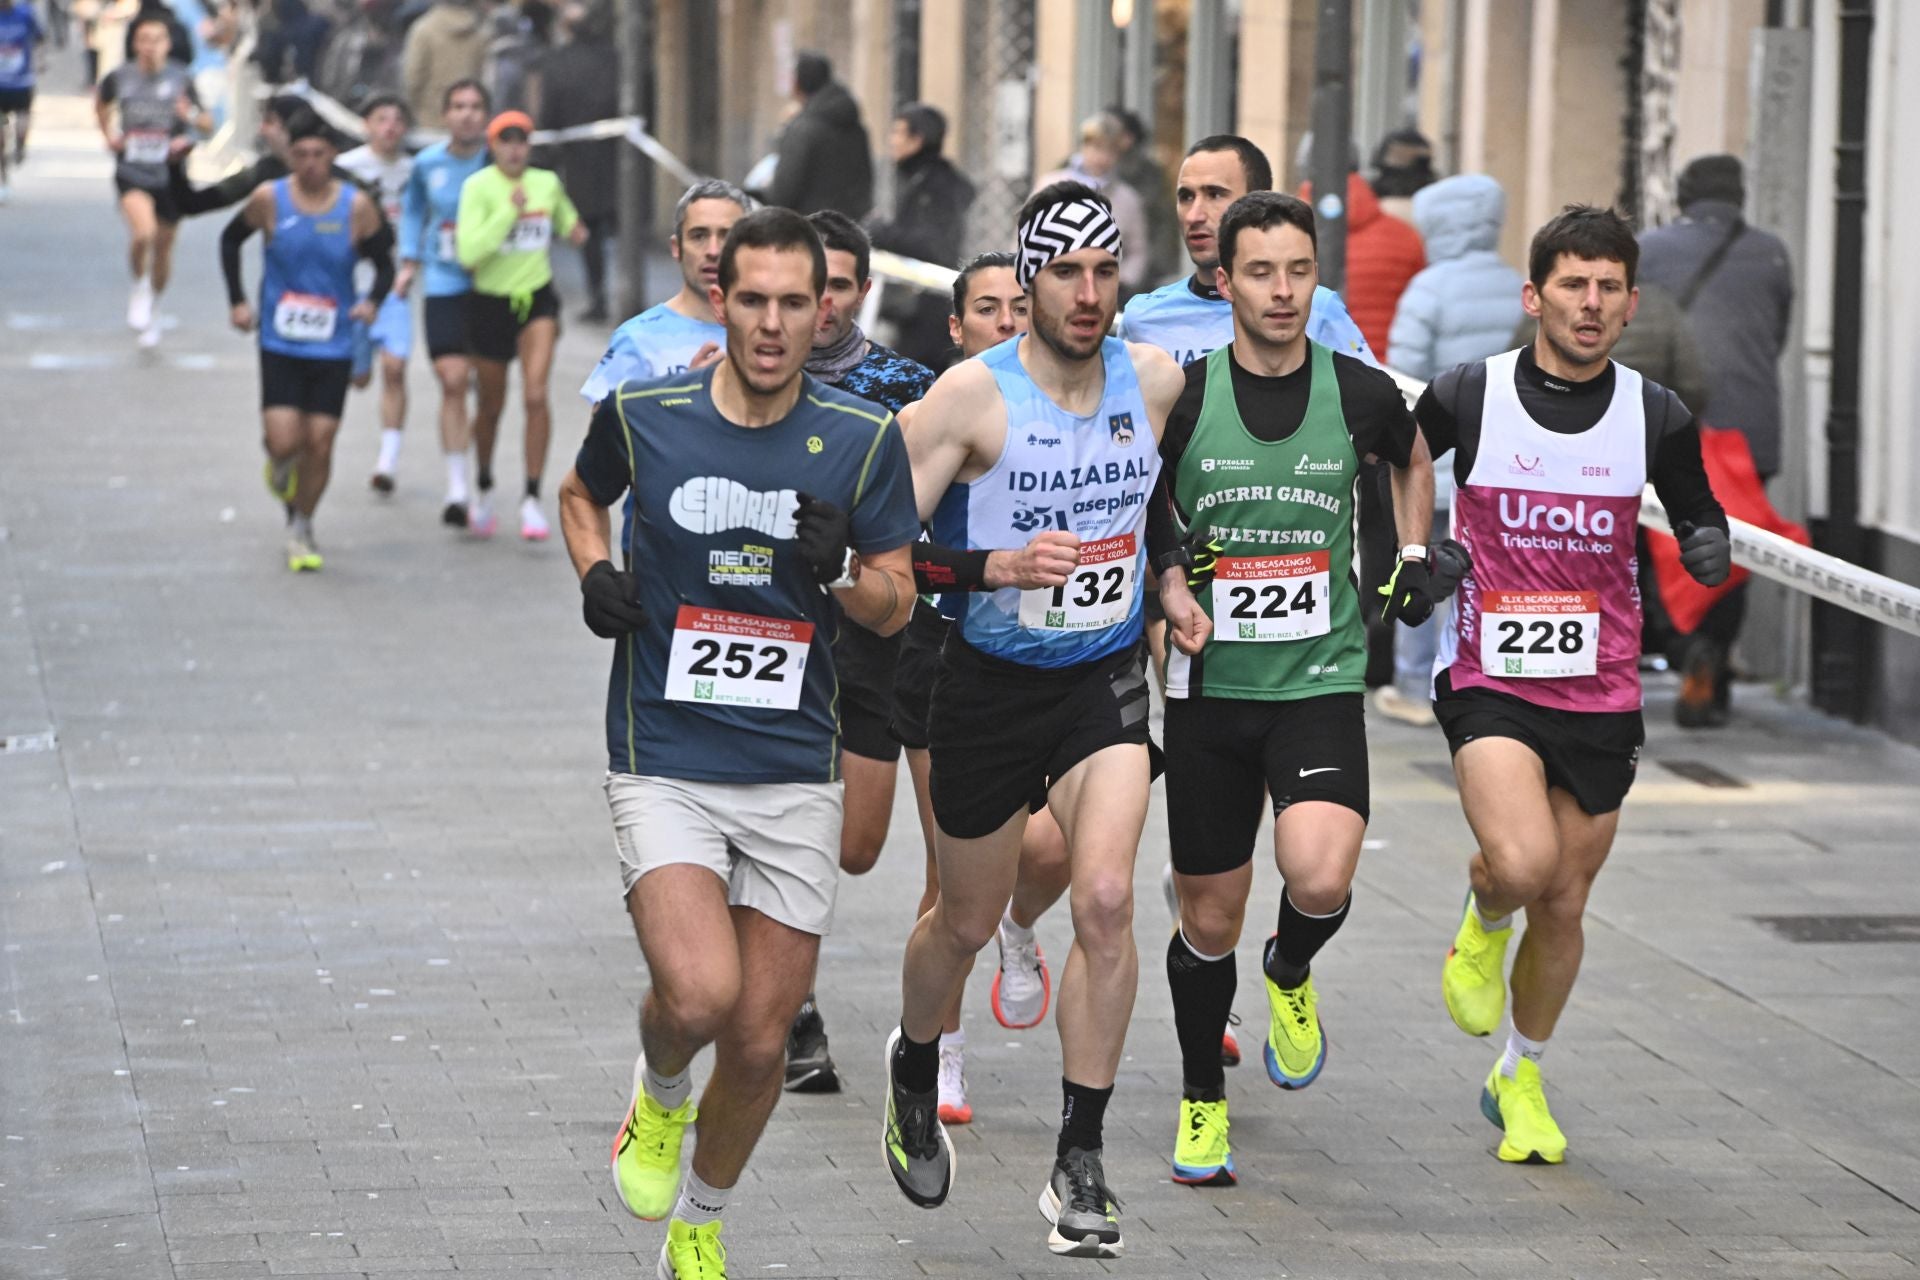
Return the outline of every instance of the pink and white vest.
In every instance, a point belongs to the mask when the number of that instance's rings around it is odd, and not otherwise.
[[[1452,506],[1451,533],[1470,550],[1474,566],[1453,600],[1449,624],[1443,632],[1434,672],[1449,671],[1453,689],[1491,688],[1549,708],[1583,712],[1634,711],[1642,706],[1638,662],[1641,642],[1641,602],[1636,571],[1635,534],[1648,465],[1642,376],[1616,363],[1613,397],[1600,422],[1578,435],[1552,432],[1532,421],[1516,391],[1518,350],[1486,360],[1486,392],[1477,454]]]

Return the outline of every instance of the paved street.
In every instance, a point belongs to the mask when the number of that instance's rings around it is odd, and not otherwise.
[[[600,783],[606,646],[585,631],[562,547],[464,541],[441,528],[430,384],[419,367],[399,493],[383,502],[364,487],[375,449],[374,403],[353,400],[317,528],[327,570],[295,579],[281,565],[279,512],[262,490],[253,346],[226,328],[213,217],[184,228],[165,344],[143,357],[124,326],[123,242],[104,160],[78,99],[52,102],[0,226],[0,934],[0,1277],[208,1280],[270,1276],[387,1277],[426,1271],[567,1277],[651,1275],[664,1229],[628,1219],[607,1180],[607,1149],[627,1099],[644,973],[623,911]],[[1920,752],[1740,688],[1733,730],[1685,737],[1670,726],[1671,687],[1655,685],[1643,772],[1593,904],[1585,976],[1543,1066],[1572,1153],[1559,1169],[1501,1166],[1476,1095],[1499,1044],[1461,1037],[1439,1003],[1438,966],[1456,921],[1469,847],[1438,732],[1374,725],[1374,820],[1350,924],[1316,967],[1332,1050],[1322,1081],[1299,1095],[1271,1088],[1257,1063],[1265,1012],[1256,958],[1279,887],[1266,865],[1239,965],[1248,1064],[1229,1074],[1239,1188],[1195,1191],[1168,1182],[1179,1067],[1162,971],[1164,818],[1157,800],[1139,862],[1141,995],[1109,1123],[1108,1172],[1125,1203],[1126,1259],[1108,1264],[1053,1259],[1035,1205],[1058,1118],[1058,1044],[1049,1028],[1008,1034],[991,1020],[982,965],[967,1007],[976,1123],[956,1133],[959,1183],[947,1208],[927,1214],[898,1196],[877,1152],[881,1038],[897,1016],[899,953],[921,877],[920,839],[904,784],[888,851],[874,875],[845,884],[819,987],[848,1092],[783,1101],[726,1222],[734,1277],[1056,1276],[1345,1277],[1896,1277],[1920,1275]],[[571,325],[557,362],[555,477],[566,467],[583,419],[571,397],[605,337]],[[518,413],[510,411],[499,471],[504,492],[519,486]],[[1065,958],[1064,912],[1040,928],[1048,955]]]

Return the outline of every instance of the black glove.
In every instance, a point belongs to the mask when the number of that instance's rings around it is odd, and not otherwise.
[[[1467,549],[1455,539],[1447,538],[1429,547],[1429,595],[1437,602],[1449,598],[1472,569],[1472,559]]]
[[[615,639],[638,630],[646,623],[646,615],[636,600],[636,587],[632,574],[616,570],[609,560],[601,560],[592,565],[581,581],[584,620],[589,629],[600,638]]]
[[[1209,536],[1210,525],[1196,524],[1185,539],[1175,548],[1155,558],[1153,565],[1156,573],[1163,575],[1176,570],[1184,572],[1186,584],[1190,590],[1197,591],[1206,586],[1212,581],[1223,545],[1219,540]]]
[[[831,503],[802,492],[797,494],[798,503],[795,537],[801,555],[812,571],[818,583],[824,586],[839,580],[844,575],[850,536],[850,518],[846,513]]]
[[[1682,565],[1695,580],[1705,586],[1716,586],[1727,580],[1732,566],[1730,540],[1727,532],[1713,526],[1699,526],[1683,522],[1674,529]]]
[[[1382,611],[1382,620],[1390,624],[1397,620],[1411,627],[1418,627],[1431,616],[1435,603],[1428,565],[1424,559],[1408,558],[1399,561],[1389,582],[1378,590],[1387,599]]]

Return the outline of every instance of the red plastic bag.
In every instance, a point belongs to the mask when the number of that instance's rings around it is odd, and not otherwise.
[[[1699,430],[1703,460],[1712,490],[1729,516],[1810,546],[1808,531],[1778,514],[1768,500],[1744,435],[1738,430],[1701,426]],[[1683,635],[1695,631],[1711,607],[1749,577],[1748,571],[1736,566],[1723,584],[1709,588],[1698,583],[1681,567],[1676,539],[1670,535],[1648,530],[1647,539],[1662,602],[1674,628]]]

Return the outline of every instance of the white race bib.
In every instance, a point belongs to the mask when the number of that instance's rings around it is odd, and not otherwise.
[[[664,696],[675,701],[794,710],[799,706],[814,627],[811,623],[684,605],[678,611],[668,662]]]
[[[1330,587],[1330,552],[1317,551],[1282,555],[1224,558],[1218,561],[1211,586],[1213,638],[1220,641],[1276,642],[1329,635],[1331,622]]]
[[[168,158],[171,139],[166,132],[143,130],[126,133],[124,138],[123,157],[128,163],[148,165],[165,163]]]
[[[458,264],[456,235],[457,225],[454,221],[442,221],[438,228],[438,243],[437,256],[441,261]]]
[[[1483,674],[1506,678],[1553,678],[1595,675],[1600,622],[1597,591],[1489,591],[1482,596],[1480,648]]]
[[[552,227],[550,217],[546,213],[521,214],[503,243],[501,253],[542,252],[547,250],[551,241]]]
[[[1081,544],[1079,563],[1063,586],[1021,591],[1018,622],[1024,627],[1043,630],[1072,632],[1101,629],[1125,622],[1133,608],[1138,558],[1136,536],[1130,532],[1121,536]]]
[[[293,342],[323,343],[333,339],[338,321],[338,303],[334,298],[288,291],[281,294],[275,306],[273,321],[275,332],[283,339]]]

